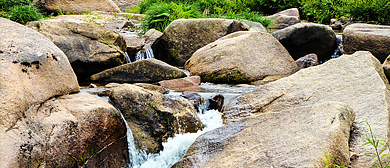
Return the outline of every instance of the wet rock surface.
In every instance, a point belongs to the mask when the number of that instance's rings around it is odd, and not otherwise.
[[[290,54],[295,60],[301,57],[311,53],[315,53],[320,61],[330,59],[334,52],[337,46],[337,42],[335,34],[332,29],[328,26],[319,24],[309,23],[300,23],[277,31],[272,34],[275,38],[279,40],[282,45],[287,49]]]
[[[173,137],[174,133],[178,133],[195,132],[203,128],[204,126],[197,116],[196,111],[192,103],[183,99],[171,98],[157,92],[149,91],[137,86],[128,84],[123,84],[123,85],[115,87],[110,94],[110,98],[116,106],[120,109],[127,121],[133,133],[137,149],[142,150],[148,153],[157,153],[161,150],[163,150],[162,142],[166,141],[168,137]]]
[[[157,82],[162,80],[166,80],[185,77],[187,75],[178,68],[169,65],[159,60],[155,59],[145,59],[113,68],[105,70],[105,71],[92,75],[91,78],[92,81],[108,82],[131,83],[138,83],[142,82],[149,83]]]
[[[220,19],[211,18],[209,19],[179,19],[174,21],[166,28],[161,37],[157,39],[155,43],[152,46],[153,51],[155,54],[155,58],[163,61],[175,66],[183,66],[184,64],[191,56],[195,51],[204,46],[228,34],[238,31],[248,30],[248,27],[242,23],[236,20]]]
[[[95,25],[71,19],[56,19],[52,20],[38,21],[28,23],[28,26],[34,29],[49,38],[55,44],[66,54],[80,82],[87,81],[91,75],[116,66],[122,65],[125,59],[124,52],[126,49],[126,43],[122,36],[111,30]]]
[[[184,68],[190,71],[191,75],[196,75],[201,77],[203,82],[224,83],[246,83],[263,79],[267,76],[287,74],[291,74],[297,71],[298,69],[296,64],[288,52],[270,33],[242,31],[240,32],[236,32],[222,38],[196,51],[186,63]]]
[[[370,51],[379,61],[384,62],[386,58],[390,55],[390,26],[379,25],[365,24],[358,23],[352,24],[347,26],[343,32],[343,49],[346,54],[352,54],[357,51]]]

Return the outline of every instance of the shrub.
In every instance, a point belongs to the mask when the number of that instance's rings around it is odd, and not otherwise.
[[[260,12],[260,13],[269,15],[274,14],[283,10],[291,8],[298,8],[302,5],[301,4],[299,0],[243,0],[246,5],[246,7],[250,9],[251,11],[255,11]]]
[[[346,0],[303,0],[301,1],[302,5],[301,9],[303,14],[303,17],[309,20],[310,21],[315,21],[319,23],[328,24],[329,24],[331,19],[333,18],[337,18],[346,14]]]
[[[23,24],[24,24],[30,21],[35,21],[40,19],[44,17],[43,16],[35,7],[25,5],[21,6],[15,6],[10,9],[9,16],[8,16],[10,20]]]
[[[15,6],[30,5],[32,1],[30,0],[0,0],[0,10],[2,11],[6,11],[6,12],[10,11],[11,8]]]
[[[349,4],[349,9],[348,11],[352,20],[359,21],[375,21],[376,23],[385,24],[390,24],[390,2],[387,0],[352,0]]]

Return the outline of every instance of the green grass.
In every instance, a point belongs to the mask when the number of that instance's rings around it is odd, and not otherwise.
[[[9,19],[16,22],[23,24],[25,24],[30,21],[35,21],[43,18],[43,16],[39,11],[39,10],[34,7],[33,7],[25,5],[23,6],[15,6],[10,9],[8,16]]]

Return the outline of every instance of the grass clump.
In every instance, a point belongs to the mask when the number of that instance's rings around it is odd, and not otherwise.
[[[25,24],[30,21],[35,21],[43,18],[44,16],[38,9],[32,6],[32,1],[30,0],[0,0],[0,17],[3,17],[22,24]]]

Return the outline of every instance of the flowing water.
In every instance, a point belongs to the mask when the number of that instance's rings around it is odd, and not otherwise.
[[[150,44],[145,44],[145,45],[142,50],[141,50],[137,53],[135,57],[135,61],[137,61],[145,59],[149,59],[154,58],[153,50],[151,48]]]

